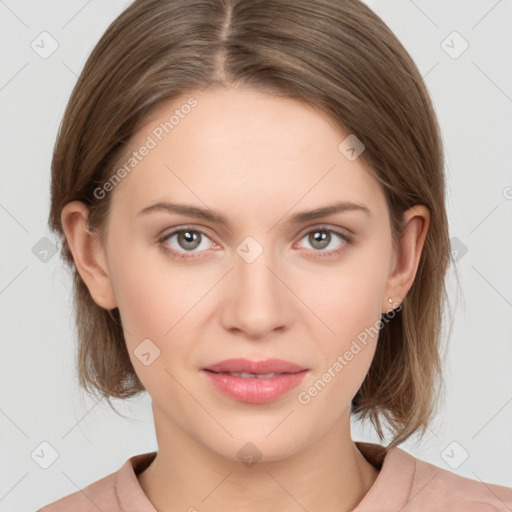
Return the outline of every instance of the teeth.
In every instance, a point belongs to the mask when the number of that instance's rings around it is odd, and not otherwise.
[[[278,376],[282,373],[276,373],[258,374],[243,372],[223,372],[232,376],[246,378],[271,378],[277,376]]]

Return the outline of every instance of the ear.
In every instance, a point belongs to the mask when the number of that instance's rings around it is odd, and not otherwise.
[[[112,309],[118,306],[114,295],[107,269],[105,250],[101,244],[98,234],[88,231],[88,208],[83,202],[73,201],[64,206],[61,215],[61,220],[68,245],[72,254],[76,268],[88,288],[93,299],[98,305],[106,309]]]
[[[422,251],[430,223],[430,213],[427,207],[423,205],[417,205],[404,212],[404,231],[399,241],[399,246],[393,258],[382,307],[383,313],[390,311],[400,303],[406,295],[413,284],[417,271]],[[392,303],[387,300],[391,299]]]

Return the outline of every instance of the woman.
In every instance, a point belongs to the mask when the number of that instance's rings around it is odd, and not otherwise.
[[[47,512],[63,510],[334,510],[339,511],[432,510],[506,510],[512,508],[512,489],[463,478],[413,457],[397,446],[415,433],[423,434],[435,412],[442,386],[439,347],[450,247],[444,199],[443,154],[437,121],[426,88],[411,58],[385,24],[363,2],[341,0],[137,0],[114,21],[91,54],[71,96],[58,137],[53,162],[50,225],[63,239],[63,256],[74,271],[80,384],[101,397],[126,398],[147,390],[151,397],[159,451],[131,457],[118,471],[40,510]],[[385,422],[393,437],[388,446],[351,441],[350,416],[371,421],[383,441]]]

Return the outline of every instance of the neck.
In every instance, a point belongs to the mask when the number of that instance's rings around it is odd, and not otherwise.
[[[156,458],[146,470],[138,475],[139,482],[147,497],[159,512],[206,510],[216,512],[234,509],[245,512],[267,510],[279,510],[283,512],[302,510],[329,512],[340,512],[353,510],[370,489],[380,472],[366,460],[351,439],[349,417],[344,418],[343,425],[338,424],[315,442],[285,458],[270,460],[263,458],[252,466],[225,457],[209,449],[191,437],[177,425],[165,420],[155,412],[155,423],[159,445]]]

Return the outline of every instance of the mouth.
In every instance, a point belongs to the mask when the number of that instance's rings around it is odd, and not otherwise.
[[[262,374],[257,373],[241,372],[216,372],[211,370],[205,369],[205,371],[209,371],[221,375],[229,375],[234,377],[245,378],[256,378],[260,379],[267,378],[272,378],[289,372],[274,372]]]
[[[247,403],[260,404],[273,401],[285,394],[300,383],[309,369],[288,361],[277,359],[269,359],[261,361],[253,361],[245,359],[229,359],[201,369],[208,378],[209,382],[220,392],[232,399]]]
[[[247,359],[238,358],[221,361],[208,366],[202,369],[216,373],[228,373],[247,378],[254,376],[276,376],[271,374],[297,373],[308,369],[297,364],[281,359],[268,359],[260,361],[256,361]]]

